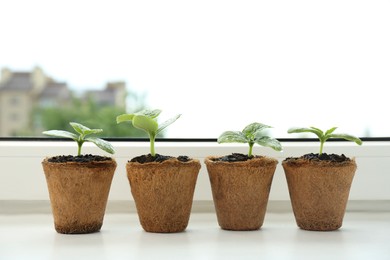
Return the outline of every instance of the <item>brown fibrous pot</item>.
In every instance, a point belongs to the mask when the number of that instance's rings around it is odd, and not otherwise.
[[[338,162],[307,160],[299,158],[285,159],[282,163],[287,181],[292,206],[297,225],[302,229],[316,231],[330,231],[339,229],[342,225],[352,182],[357,166],[354,159],[343,162]]]
[[[43,168],[47,183],[53,216],[55,229],[58,233],[69,234],[77,234],[90,233],[100,231],[102,226],[107,202],[113,176],[117,165],[114,159],[105,161],[91,162],[75,162],[59,163],[49,162],[47,157],[42,163]]]
[[[174,158],[160,162],[150,162],[146,163],[130,162],[126,163],[127,174],[133,198],[135,202],[140,223],[144,230],[148,232],[165,233],[182,232],[187,228],[189,221],[192,205],[194,192],[198,174],[201,167],[199,160],[193,159],[186,162],[182,162]]]
[[[218,223],[221,228],[227,230],[245,231],[250,230],[258,230],[263,225],[271,186],[275,170],[278,162],[276,159],[268,157],[257,157],[250,160],[237,162],[232,162],[214,161],[215,156],[210,156],[205,158],[205,162],[208,171],[213,197]]]

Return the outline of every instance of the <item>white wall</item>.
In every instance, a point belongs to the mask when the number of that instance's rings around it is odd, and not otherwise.
[[[77,149],[74,142],[25,142],[3,141],[0,144],[0,200],[48,200],[48,195],[45,178],[41,166],[41,162],[44,157],[65,154],[75,154]],[[390,200],[390,142],[365,142],[361,147],[351,142],[328,142],[325,146],[325,153],[343,153],[347,156],[356,158],[358,166],[350,196],[350,200]],[[223,155],[235,152],[247,153],[247,147],[243,145],[235,145],[195,142],[176,143],[156,142],[156,151],[161,154],[172,155],[187,155],[200,160],[202,164],[197,183],[194,200],[212,200],[211,191],[206,169],[203,163],[204,158],[209,155]],[[110,200],[132,200],[130,190],[125,171],[125,165],[128,160],[138,155],[149,153],[149,144],[142,142],[112,142],[117,151],[114,156],[118,163],[118,167],[114,177],[110,193]],[[284,151],[280,153],[267,148],[255,146],[254,153],[275,157],[279,160],[270,195],[270,200],[289,200],[287,186],[281,162],[284,158],[318,151],[318,143],[298,142],[283,142]],[[105,154],[87,142],[82,153]]]

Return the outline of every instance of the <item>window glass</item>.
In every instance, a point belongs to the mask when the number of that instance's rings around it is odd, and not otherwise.
[[[338,126],[340,131],[364,137],[389,136],[390,127],[384,116],[388,109],[388,96],[384,92],[390,85],[390,2],[385,0],[338,0],[320,1],[304,0],[290,1],[286,0],[266,1],[199,0],[195,1],[169,0],[165,1],[149,0],[142,1],[116,0],[88,1],[6,0],[1,2],[2,43],[0,49],[0,136],[24,135],[39,136],[44,129],[69,129],[68,121],[76,121],[94,128],[104,128],[104,136],[145,136],[141,131],[131,128],[130,124],[116,125],[115,117],[126,112],[130,113],[145,108],[162,108],[161,122],[179,113],[182,117],[164,132],[164,137],[179,138],[215,138],[225,130],[240,130],[249,123],[260,122],[273,126],[269,133],[276,137],[300,137],[287,134],[287,128],[294,126],[315,126],[325,129]],[[17,110],[30,120],[19,120],[20,125],[10,122],[6,112],[16,103],[6,101],[10,96],[19,101]]]

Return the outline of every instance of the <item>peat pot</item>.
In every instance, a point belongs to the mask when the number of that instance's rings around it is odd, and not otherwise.
[[[55,162],[49,162],[47,157],[42,163],[44,172],[46,178],[54,221],[55,230],[59,233],[68,234],[77,234],[97,232],[101,229],[102,225],[111,184],[114,173],[117,165],[114,159],[103,161],[81,162],[67,162],[63,163]]]
[[[351,186],[352,182],[357,166],[355,160],[351,159],[343,162],[319,161],[296,158],[287,158],[282,163],[287,181],[292,206],[297,225],[302,229],[316,231],[329,231],[339,229],[342,225]]]
[[[219,157],[210,156],[205,158],[205,162],[208,171],[213,197],[218,223],[221,228],[227,230],[245,231],[248,230],[258,230],[263,224],[272,182],[274,174],[278,161],[273,158],[259,156],[246,161],[230,162],[214,160]]]
[[[134,162],[128,162],[126,165],[127,174],[133,198],[135,202],[140,223],[144,230],[148,232],[165,233],[181,232],[186,229],[189,221],[192,205],[194,192],[198,174],[201,167],[200,162],[195,159],[191,159],[185,163],[174,158],[171,159],[160,162],[148,162],[144,163]]]

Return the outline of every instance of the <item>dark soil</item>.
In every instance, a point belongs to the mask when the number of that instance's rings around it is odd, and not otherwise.
[[[246,161],[255,158],[252,154],[252,156],[248,156],[247,154],[235,153],[230,154],[232,155],[221,156],[223,157],[214,158],[213,161],[233,162],[244,161]]]
[[[171,156],[169,156],[157,154],[154,156],[150,155],[152,154],[146,154],[148,155],[143,155],[135,157],[129,161],[132,162],[137,162],[143,164],[141,163],[158,162],[162,162],[176,157]],[[182,156],[182,155],[175,158],[180,161],[183,162],[187,162],[191,160],[192,159],[187,156]]]
[[[103,161],[112,160],[112,158],[104,156],[95,155],[89,154],[85,154],[85,155],[76,156],[68,155],[64,155],[51,157],[47,160],[50,162],[57,163],[76,162],[80,162],[82,163],[84,162]]]
[[[294,157],[286,158],[286,160],[288,160],[301,159],[319,161],[323,161],[338,162],[346,162],[352,160],[343,154],[340,155],[336,154],[332,154],[322,153],[321,155],[312,153],[309,154],[306,154],[298,158],[292,158]]]

